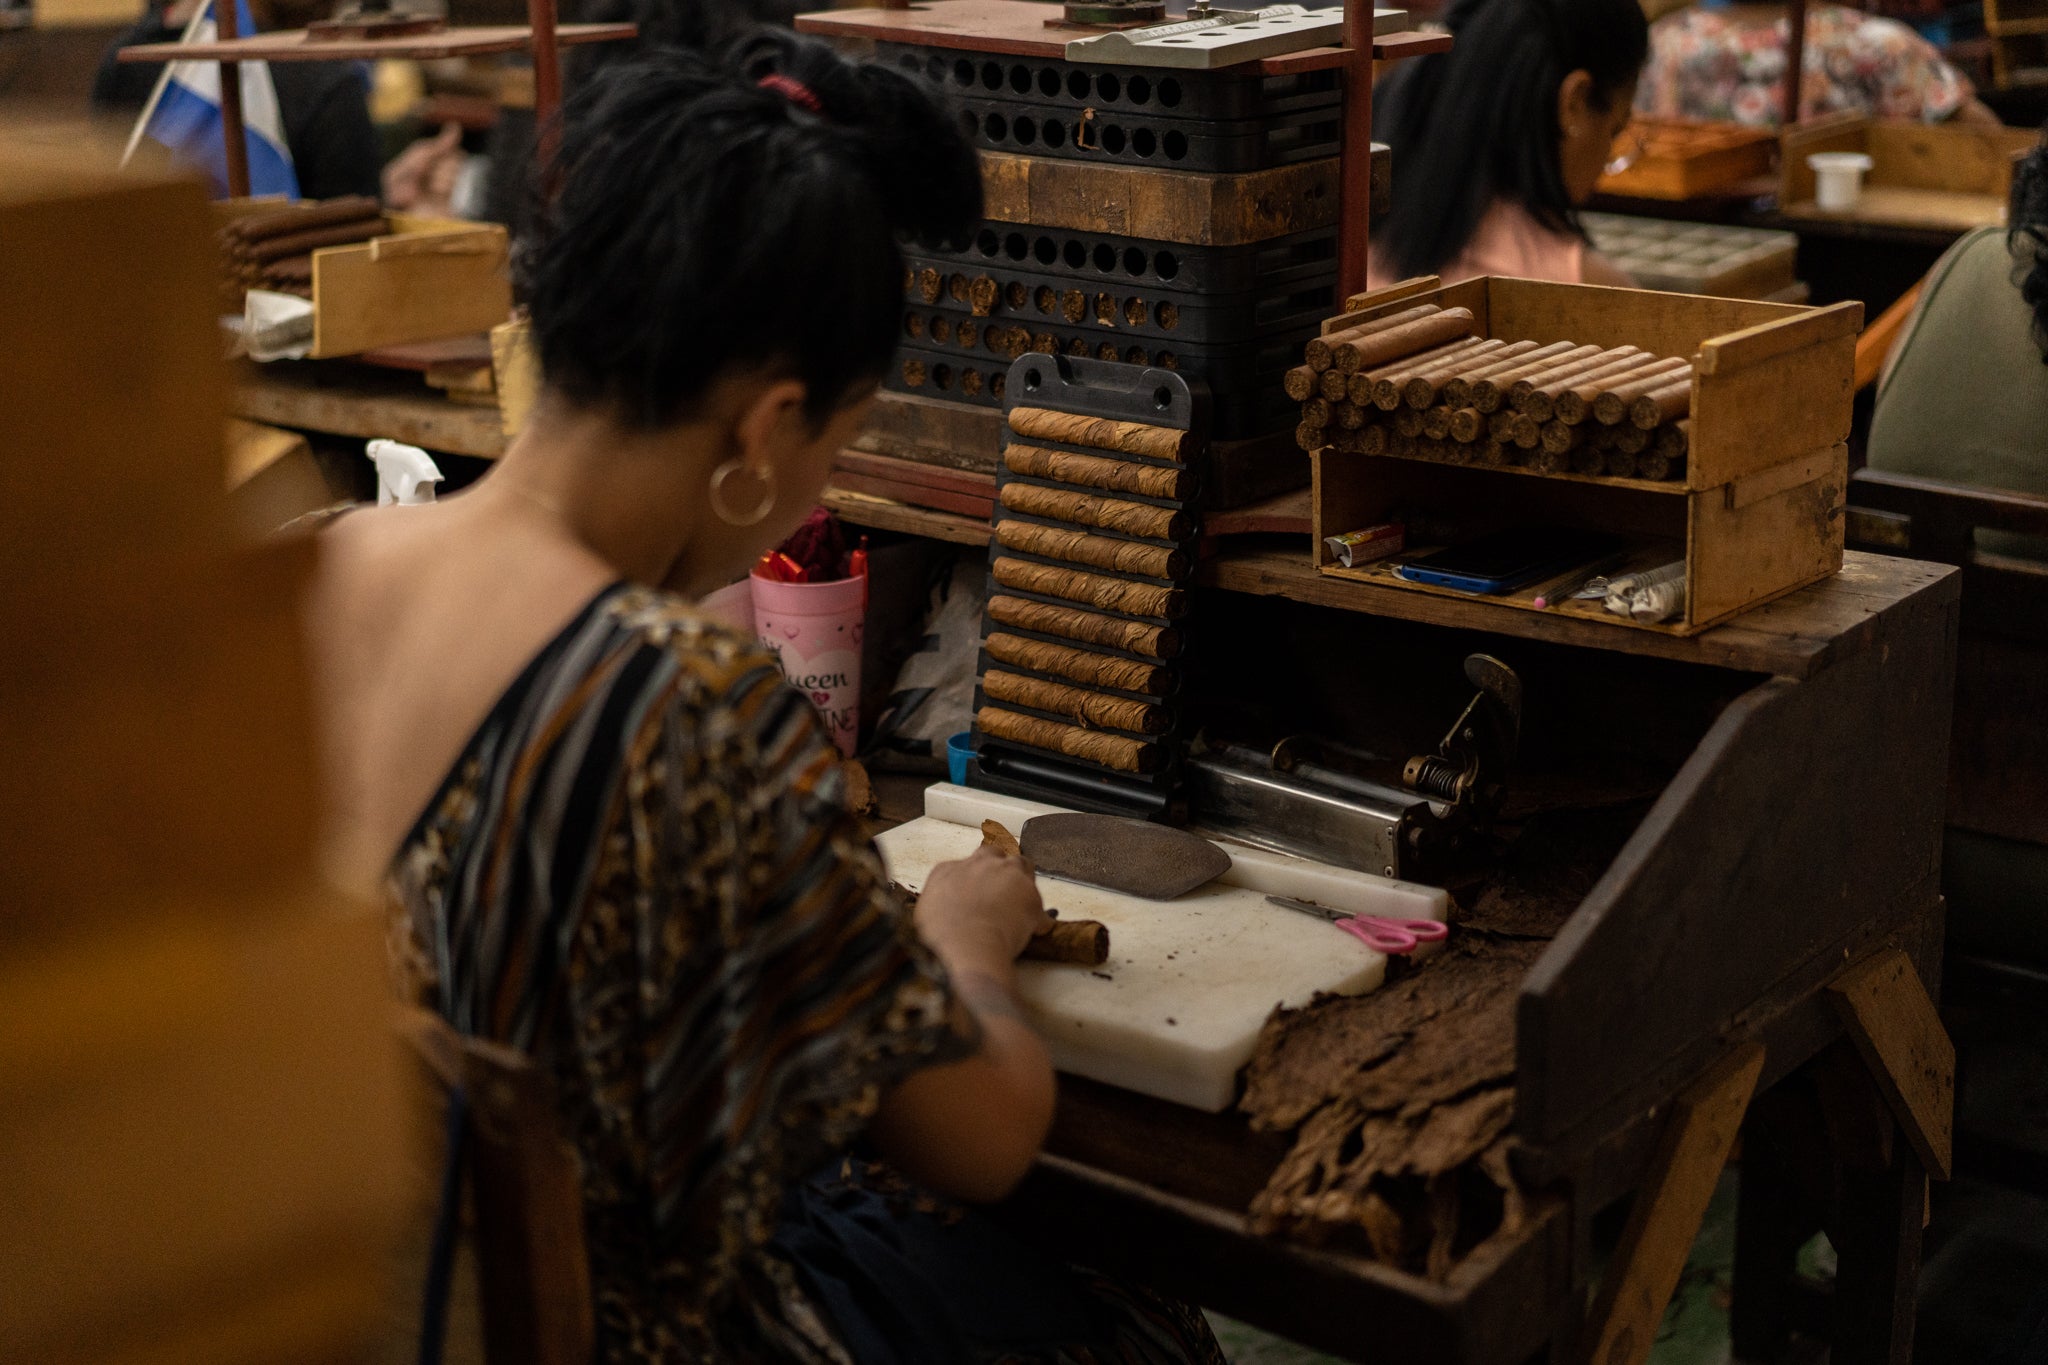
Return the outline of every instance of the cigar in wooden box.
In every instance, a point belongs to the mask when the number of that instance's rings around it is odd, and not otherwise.
[[[1444,385],[1440,396],[1445,403],[1454,407],[1469,406],[1473,381],[1539,357],[1542,352],[1556,353],[1568,347],[1569,343],[1557,343],[1550,347],[1540,347],[1534,341],[1517,341],[1509,344],[1471,369],[1463,371]]]
[[[977,722],[984,732],[1006,740],[1095,763],[1112,770],[1144,774],[1156,771],[1160,756],[1158,742],[1137,740],[1028,716],[993,706],[982,706],[977,713]]]
[[[1539,446],[1529,452],[1525,461],[1527,467],[1538,473],[1548,475],[1560,474],[1569,469],[1571,462],[1570,454],[1546,451]]]
[[[1525,374],[1506,387],[1505,402],[1519,411],[1525,411],[1531,394],[1539,387],[1568,380],[1602,363],[1609,353],[1604,348],[1584,347],[1576,354],[1567,352],[1557,362],[1532,373]]]
[[[1636,473],[1639,478],[1660,482],[1678,479],[1684,476],[1685,456],[1667,456],[1651,451],[1647,451],[1636,457],[1637,464]]]
[[[1322,371],[1329,369],[1333,361],[1335,346],[1350,341],[1358,340],[1430,317],[1442,310],[1437,305],[1423,304],[1328,334],[1309,339],[1305,349],[1305,359],[1311,370]]]
[[[998,631],[990,635],[983,645],[992,660],[1013,667],[1051,674],[1079,683],[1163,698],[1171,690],[1172,676],[1163,666],[1029,639]]]
[[[224,232],[243,242],[255,242],[278,236],[376,216],[383,211],[377,198],[365,196],[345,196],[322,201],[314,204],[245,215],[229,224]]]
[[[1570,452],[1570,467],[1574,473],[1589,476],[1599,476],[1607,471],[1606,453],[1591,445],[1582,444]]]
[[[1494,413],[1503,406],[1513,385],[1527,377],[1544,373],[1598,352],[1599,348],[1591,346],[1567,346],[1563,350],[1544,355],[1533,353],[1518,364],[1474,382],[1471,387],[1470,404],[1483,413]]]
[[[1187,514],[1167,508],[1015,482],[1004,484],[998,499],[1006,509],[1021,514],[1148,538],[1171,541],[1185,540],[1193,528]]]
[[[998,594],[991,597],[986,610],[991,620],[1018,630],[1031,631],[1077,642],[1121,650],[1148,658],[1167,660],[1179,657],[1183,642],[1178,629],[1123,619],[1086,611],[1040,603]]]
[[[1539,449],[1541,445],[1541,426],[1525,414],[1514,414],[1511,440],[1518,449],[1528,451]]]
[[[1608,429],[1614,433],[1610,438],[1609,449],[1633,455],[1642,453],[1650,447],[1651,433],[1630,425]]]
[[[1443,364],[1450,363],[1469,354],[1482,343],[1480,338],[1467,336],[1459,338],[1400,359],[1372,370],[1361,372],[1371,376],[1371,403],[1381,410],[1391,412],[1402,405],[1405,388],[1410,380]]]
[[[1639,473],[1639,455],[1615,448],[1609,448],[1601,451],[1605,472],[1610,477],[1626,478],[1637,477]]]
[[[387,230],[386,219],[376,217],[270,238],[253,245],[250,257],[261,265],[285,257],[304,254],[327,247],[359,243],[384,234]]]
[[[1540,444],[1545,451],[1560,455],[1565,455],[1577,450],[1584,441],[1584,432],[1579,428],[1554,420],[1538,423]],[[1533,414],[1523,414],[1532,421],[1536,420]]]
[[[1422,414],[1413,410],[1402,407],[1395,412],[1392,423],[1395,433],[1411,439],[1420,436],[1422,427]]]
[[[1575,365],[1566,371],[1544,376],[1525,390],[1510,393],[1510,403],[1542,423],[1554,419],[1556,397],[1572,385],[1616,362],[1616,351],[1608,351]],[[1617,358],[1623,361],[1635,359],[1644,354],[1633,347],[1616,348],[1629,354]]]
[[[1653,434],[1650,448],[1659,454],[1672,459],[1682,458],[1688,452],[1691,423],[1690,419],[1684,419],[1660,428]]]
[[[312,276],[312,262],[310,254],[279,259],[262,268],[262,278],[275,281],[298,283],[310,283]]]
[[[1101,569],[1165,579],[1183,579],[1190,569],[1188,556],[1181,550],[1062,529],[1014,519],[1002,519],[995,530],[998,543],[1007,549]]]
[[[1484,439],[1486,432],[1486,419],[1474,409],[1468,407],[1450,410],[1449,429],[1452,439],[1462,443],[1472,443]]]
[[[1187,613],[1187,594],[1181,589],[1129,581],[1094,573],[999,557],[991,568],[991,576],[1005,588],[1069,600],[1089,609],[1177,621]]]
[[[1375,424],[1362,429],[1359,435],[1358,443],[1359,453],[1371,456],[1383,455],[1387,451],[1389,433],[1384,425]]]
[[[1353,431],[1363,428],[1366,424],[1367,418],[1365,410],[1348,401],[1334,406],[1333,413],[1336,425],[1340,430]]]
[[[1674,376],[1681,374],[1690,379],[1691,363],[1686,361],[1682,370],[1676,369],[1648,373],[1627,383],[1614,385],[1595,399],[1593,407],[1594,419],[1603,425],[1614,426],[1628,420],[1630,408],[1635,400],[1670,384]]]
[[[1380,365],[1465,337],[1471,333],[1474,317],[1469,309],[1454,308],[1362,338],[1341,342],[1332,348],[1332,368],[1348,374]]]
[[[1518,422],[1519,415],[1508,409],[1494,413],[1486,419],[1486,439],[1504,443],[1511,441]]]
[[[1036,408],[1020,407],[1013,409],[1008,418],[1009,428],[1018,436],[1121,453],[1175,463],[1185,463],[1188,431],[1140,423],[1094,418]]]
[[[1297,426],[1295,433],[1295,443],[1302,451],[1311,452],[1324,448],[1329,442],[1326,428],[1303,423]]]
[[[1163,735],[1169,728],[1167,711],[1156,704],[1107,695],[1062,683],[1057,683],[992,669],[982,677],[983,692],[992,700],[1063,716],[1091,728],[1117,730],[1142,735]]]
[[[1640,430],[1652,431],[1661,425],[1686,415],[1690,411],[1692,379],[1688,373],[1665,386],[1638,397],[1631,402],[1628,415],[1630,423]]]
[[[1318,380],[1318,395],[1332,402],[1343,401],[1351,397],[1350,376],[1335,370],[1327,370],[1320,374]]]
[[[1328,426],[1332,424],[1335,405],[1331,400],[1317,397],[1302,403],[1302,422],[1307,425]]]
[[[1090,920],[1056,920],[1049,929],[1030,938],[1020,956],[1023,960],[1086,966],[1099,966],[1108,961],[1110,947],[1110,930],[1102,922]]]
[[[1644,354],[1611,367],[1582,376],[1555,397],[1554,417],[1576,426],[1592,419],[1594,405],[1600,395],[1612,387],[1688,365],[1687,361]]]
[[[1461,442],[1453,438],[1439,442],[1442,458],[1449,463],[1463,465],[1477,463],[1477,446],[1473,443]]]
[[[1440,441],[1448,439],[1451,431],[1452,410],[1445,406],[1439,405],[1422,410],[1422,434],[1431,440]]]
[[[1005,449],[1005,467],[1014,473],[1113,492],[1175,500],[1183,498],[1187,471],[1183,468],[1160,467],[1111,458],[1079,454],[1014,443]]]
[[[1291,401],[1305,402],[1319,395],[1319,378],[1317,372],[1306,364],[1289,369],[1283,379],[1283,390]]]
[[[1441,389],[1459,374],[1482,363],[1484,359],[1506,349],[1507,342],[1489,339],[1469,338],[1468,343],[1455,349],[1445,348],[1442,358],[1412,369],[1400,388],[1400,400],[1419,410],[1434,406],[1439,402]]]

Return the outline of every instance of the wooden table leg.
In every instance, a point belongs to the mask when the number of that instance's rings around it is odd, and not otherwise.
[[[1780,1360],[1788,1347],[1795,1319],[1797,1253],[1814,1228],[1806,1214],[1807,1193],[1796,1155],[1801,1141],[1811,1142],[1802,1105],[1783,1088],[1758,1098],[1744,1127],[1739,1173],[1733,1292],[1730,1321],[1734,1358],[1752,1363]]]
[[[1847,1166],[1843,1172],[1841,1207],[1833,1237],[1838,1256],[1832,1365],[1909,1365],[1912,1355],[1918,1277],[1928,1179],[1918,1154],[1909,1141],[1894,1140],[1890,1164],[1876,1171]]]

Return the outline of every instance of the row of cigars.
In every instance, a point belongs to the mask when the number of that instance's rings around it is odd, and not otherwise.
[[[1495,466],[1520,465],[1541,473],[1572,473],[1663,481],[1683,477],[1694,369],[1686,358],[1658,356],[1638,348],[1488,339],[1475,335],[1472,311],[1425,304],[1309,341],[1304,362],[1285,376],[1286,394],[1303,405],[1296,439],[1301,448]]]
[[[243,215],[222,226],[218,234],[224,287],[234,295],[234,310],[239,312],[241,292],[254,288],[311,297],[312,253],[320,249],[366,242],[391,230],[378,199],[364,196],[347,196]]]
[[[1172,661],[1180,655],[1192,556],[1186,547],[1195,527],[1185,504],[1193,490],[1186,431],[1019,406],[1008,415],[1012,440],[1002,455],[1008,477],[998,493],[981,703],[976,720],[985,737],[1126,773],[1151,774],[1163,763],[1159,741],[1174,725],[1166,702],[1176,682]]]

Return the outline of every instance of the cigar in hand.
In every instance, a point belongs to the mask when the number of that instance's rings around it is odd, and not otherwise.
[[[1109,929],[1098,921],[1054,921],[1046,931],[1035,936],[1026,946],[1020,957],[1026,960],[1096,966],[1107,961],[1109,949]],[[983,843],[1009,856],[1022,857],[1021,847],[1015,837],[1000,823],[992,819],[982,821]]]

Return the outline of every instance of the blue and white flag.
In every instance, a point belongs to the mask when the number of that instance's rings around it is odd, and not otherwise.
[[[151,107],[144,114],[144,134],[169,149],[178,160],[199,170],[209,178],[215,198],[228,196],[220,96],[220,64],[213,59],[170,63]],[[299,187],[285,135],[277,96],[267,62],[239,63],[250,194],[298,197]],[[213,42],[217,31],[211,2],[182,41]],[[252,35],[257,32],[246,0],[236,0],[239,34]]]

